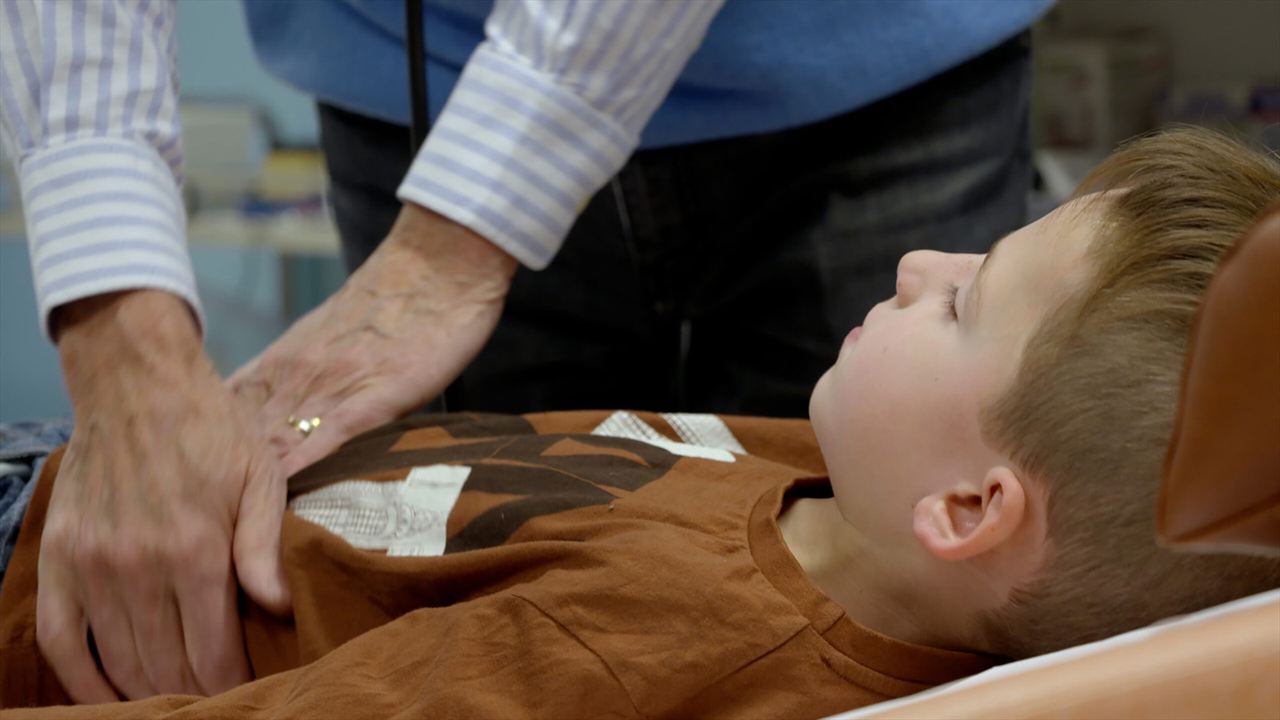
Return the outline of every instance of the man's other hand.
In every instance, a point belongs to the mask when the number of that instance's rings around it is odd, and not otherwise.
[[[460,224],[413,204],[407,204],[383,244],[337,293],[301,319],[263,353],[233,375],[228,382],[234,393],[257,417],[283,467],[286,477],[318,460],[355,435],[398,418],[425,405],[457,377],[488,340],[499,319],[517,263],[511,256]],[[320,419],[320,424],[305,435],[287,422],[290,417],[300,420]]]
[[[160,291],[137,291],[93,297],[59,308],[55,316],[59,350],[75,412],[74,431],[56,479],[42,537],[38,571],[37,638],[42,651],[71,697],[79,703],[141,698],[160,693],[215,694],[249,680],[249,672],[237,610],[237,580],[253,600],[275,612],[286,613],[291,603],[280,559],[280,529],[285,500],[283,476],[261,437],[257,439],[202,350],[201,339],[184,301]],[[90,632],[105,676],[90,651]]]

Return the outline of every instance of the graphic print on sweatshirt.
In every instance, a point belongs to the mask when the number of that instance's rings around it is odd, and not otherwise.
[[[290,479],[290,511],[334,533],[359,549],[384,551],[393,556],[431,556],[495,546],[507,542],[520,527],[534,518],[586,507],[606,505],[664,476],[681,456],[734,463],[733,453],[744,451],[722,420],[714,415],[666,414],[660,416],[685,443],[669,439],[632,412],[615,412],[588,434],[539,434],[523,417],[472,414],[416,417],[353,439],[340,452]]]

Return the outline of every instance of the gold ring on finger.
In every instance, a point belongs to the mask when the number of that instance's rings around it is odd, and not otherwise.
[[[321,423],[321,418],[317,416],[309,418],[298,418],[291,415],[286,421],[286,423],[301,433],[304,438],[308,437]]]

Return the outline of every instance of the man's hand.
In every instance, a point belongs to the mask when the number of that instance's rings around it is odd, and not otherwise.
[[[202,351],[200,338],[186,305],[174,296],[153,290],[90,297],[57,310],[58,348],[75,410],[75,428],[55,482],[43,534],[38,568],[37,641],[70,696],[77,702],[114,701],[119,693],[133,700],[159,693],[213,694],[233,687],[249,678],[236,602],[238,581],[256,602],[276,612],[287,612],[290,600],[281,565],[279,538],[285,499],[284,479],[264,442],[248,433],[248,424]],[[106,677],[97,669],[86,633],[90,630]]]
[[[406,204],[385,242],[333,297],[301,319],[267,350],[228,380],[233,391],[257,416],[281,462],[286,477],[320,459],[354,435],[393,420],[425,404],[444,390],[487,342],[499,318],[517,261],[466,227],[413,204]],[[305,436],[286,422],[291,417],[302,419],[321,418],[318,428]]]

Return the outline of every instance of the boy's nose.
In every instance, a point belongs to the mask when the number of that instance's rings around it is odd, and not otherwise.
[[[941,260],[947,257],[943,253],[925,250],[917,250],[905,254],[900,260],[897,271],[896,294],[900,306],[905,306],[915,302],[929,284],[932,277],[937,276]]]

